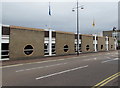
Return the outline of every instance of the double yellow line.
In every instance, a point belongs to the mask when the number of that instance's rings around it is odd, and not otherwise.
[[[99,88],[105,85],[114,79],[120,76],[120,72],[119,72],[115,74],[100,82],[92,87],[93,88]]]

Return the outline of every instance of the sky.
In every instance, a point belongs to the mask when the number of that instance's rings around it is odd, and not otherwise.
[[[12,1],[14,2],[2,2],[2,24],[19,26],[36,28],[45,29],[50,28],[57,31],[76,32],[76,11],[74,12],[72,12],[72,8],[76,7],[76,2],[57,2],[53,1],[50,3],[51,11],[51,17],[48,13],[48,9],[49,5],[48,1],[44,2],[40,1],[42,2],[16,2]],[[85,34],[90,34],[104,31],[108,30],[112,30],[113,26],[118,27],[118,2],[98,2],[94,1],[90,2],[86,2],[82,1],[83,2],[79,2],[79,6],[84,5],[84,9],[80,9],[79,7],[79,27],[80,33]],[[94,28],[92,25],[94,19],[95,24]]]
[[[120,31],[120,2],[119,0],[118,7],[118,28]]]

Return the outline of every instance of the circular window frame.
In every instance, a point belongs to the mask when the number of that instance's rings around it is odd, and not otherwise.
[[[66,54],[69,50],[69,47],[66,43],[63,48],[63,50]],[[67,49],[66,53],[64,47],[67,46],[68,46],[68,51]]]
[[[34,46],[31,44],[26,44],[23,49],[23,52],[25,56],[32,56],[34,52]],[[32,46],[33,50],[31,54],[28,55],[24,53],[26,52],[24,51],[26,46],[28,46],[28,45]]]
[[[104,48],[103,44],[102,46],[101,44],[101,50],[105,49]]]
[[[90,47],[91,46],[87,45],[86,46],[86,51],[90,51]],[[87,50],[88,47],[87,46],[89,46],[89,49]]]
[[[111,45],[111,49],[113,49],[113,45]]]

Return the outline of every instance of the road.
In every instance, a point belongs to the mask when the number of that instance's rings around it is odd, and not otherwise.
[[[118,81],[119,83],[118,76],[118,75],[113,77],[114,74],[118,73],[118,62],[119,60],[118,55],[118,51],[113,51],[109,52],[104,52],[87,54],[83,54],[78,56],[53,60],[50,60],[30,63],[7,66],[2,67],[2,74],[3,80],[2,82],[3,86],[91,86],[91,87],[96,85],[107,86],[118,86]],[[109,80],[103,83],[102,82],[102,81],[107,80],[105,79]],[[100,83],[101,81],[101,84],[98,83]]]

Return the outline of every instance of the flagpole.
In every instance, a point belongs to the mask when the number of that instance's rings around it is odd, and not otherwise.
[[[49,24],[48,29],[51,29],[51,12],[50,1],[49,4],[49,13],[48,11],[49,17]]]

